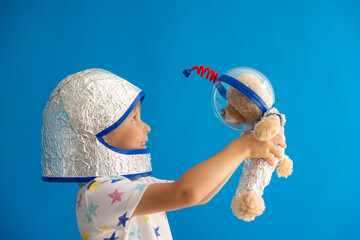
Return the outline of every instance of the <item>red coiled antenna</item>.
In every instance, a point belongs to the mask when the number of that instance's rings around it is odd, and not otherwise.
[[[183,73],[186,77],[190,77],[189,76],[192,70],[197,69],[197,74],[202,74],[199,76],[203,77],[206,71],[208,71],[206,76],[205,77],[207,80],[211,74],[209,81],[212,81],[214,83],[219,74],[214,71],[215,70],[210,70],[210,68],[206,67],[205,69],[203,65],[199,66],[201,67],[197,66],[196,66],[190,69],[185,69],[183,72]]]

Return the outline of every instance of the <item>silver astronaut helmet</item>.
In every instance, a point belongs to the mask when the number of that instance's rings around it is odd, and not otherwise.
[[[109,145],[103,137],[120,126],[139,101],[143,101],[145,94],[142,90],[118,76],[102,69],[89,69],[69,76],[60,82],[51,94],[43,112],[41,132],[42,136],[42,155],[41,159],[42,169],[42,180],[52,182],[79,182],[88,181],[99,176],[124,176],[130,178],[137,178],[151,175],[150,149],[146,148],[130,150],[117,148]]]
[[[190,69],[186,69],[183,73],[188,77],[191,71],[196,69],[198,74],[202,77],[207,73],[205,77],[214,83],[211,95],[211,101],[212,109],[215,115],[223,124],[232,129],[240,132],[251,130],[256,122],[262,117],[264,113],[271,109],[275,101],[275,97],[273,89],[268,79],[261,73],[251,68],[243,67],[233,68],[221,75],[212,70],[203,66],[196,66]],[[254,105],[255,103],[255,108],[251,107],[251,110],[248,106]]]

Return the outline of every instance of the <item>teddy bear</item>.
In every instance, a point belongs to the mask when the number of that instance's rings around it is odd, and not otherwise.
[[[293,161],[285,154],[282,160],[275,157],[275,167],[270,166],[264,159],[259,158],[245,159],[244,162],[242,173],[236,193],[232,200],[231,207],[233,212],[236,217],[245,221],[252,221],[257,216],[261,215],[265,209],[265,204],[262,197],[264,189],[269,183],[273,172],[276,167],[278,177],[283,177],[287,178],[293,172]],[[223,120],[235,126],[240,126],[245,124],[242,135],[252,132],[255,138],[261,141],[269,140],[276,136],[280,131],[284,132],[285,116],[280,114],[276,108],[272,108],[264,113],[260,109],[257,105],[242,93],[230,85],[227,91],[227,104],[220,113]],[[251,89],[269,106],[273,106],[273,99],[267,90],[262,87],[258,77],[249,73],[244,73],[236,79]],[[279,146],[276,147],[280,148],[284,154],[284,149]]]

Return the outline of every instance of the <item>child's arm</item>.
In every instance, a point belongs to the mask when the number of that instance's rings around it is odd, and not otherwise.
[[[208,202],[216,195],[229,179],[235,171],[238,168],[235,168],[219,185],[214,189],[205,197],[199,202],[195,204],[197,205],[201,205],[204,204]]]
[[[204,198],[199,202],[195,205],[201,205],[206,203],[210,201],[219,191],[222,188],[232,175],[234,173],[238,166],[237,167],[233,169],[233,170],[218,186],[214,189]],[[281,134],[276,137],[283,137],[282,134],[284,133],[279,133]],[[286,144],[284,141],[285,146],[286,148]]]
[[[239,166],[233,169],[233,170],[218,186],[214,189],[204,198],[199,202],[195,205],[201,205],[206,203],[210,201],[219,191],[222,188],[232,175]],[[279,135],[274,138],[274,140],[279,140],[279,138],[283,138],[283,134],[282,131]],[[282,143],[285,147],[286,149],[286,143],[283,141]]]
[[[193,206],[203,201],[208,201],[218,192],[235,170],[242,162],[246,157],[253,157],[264,158],[272,165],[274,165],[274,159],[269,152],[271,152],[280,159],[282,158],[282,152],[273,144],[279,144],[284,148],[287,146],[282,138],[278,136],[270,141],[259,141],[254,138],[252,134],[246,134],[235,140],[229,144],[218,153],[206,160],[196,165],[184,173],[176,182],[166,183],[150,184],[144,193],[132,216],[149,214],[159,212],[174,210]]]

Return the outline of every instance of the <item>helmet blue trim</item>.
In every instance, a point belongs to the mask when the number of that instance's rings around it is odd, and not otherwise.
[[[121,116],[119,120],[109,127],[103,130],[96,135],[97,139],[105,146],[111,150],[122,154],[128,155],[141,154],[145,154],[150,153],[150,149],[149,148],[143,149],[132,149],[134,150],[121,149],[111,146],[107,144],[103,137],[118,127],[124,121],[134,108],[138,101],[142,102],[144,97],[145,97],[145,92],[141,91],[124,114]]]
[[[224,82],[230,85],[235,88],[246,96],[259,107],[260,110],[264,113],[272,108],[272,106],[268,107],[265,102],[261,99],[261,97],[257,95],[254,91],[236,79],[227,75],[221,75],[215,80],[220,82]],[[219,91],[222,96],[227,95],[224,93],[225,89],[226,88],[218,86],[217,89],[222,91]],[[215,84],[217,84],[221,85],[221,83],[216,83],[215,81]]]
[[[42,180],[42,181],[47,182],[88,182],[98,177],[102,177],[101,176],[87,177],[44,177],[43,175]],[[152,171],[148,172],[140,173],[136,174],[122,175],[122,176],[130,179],[135,178],[146,177],[151,175],[152,173]]]

